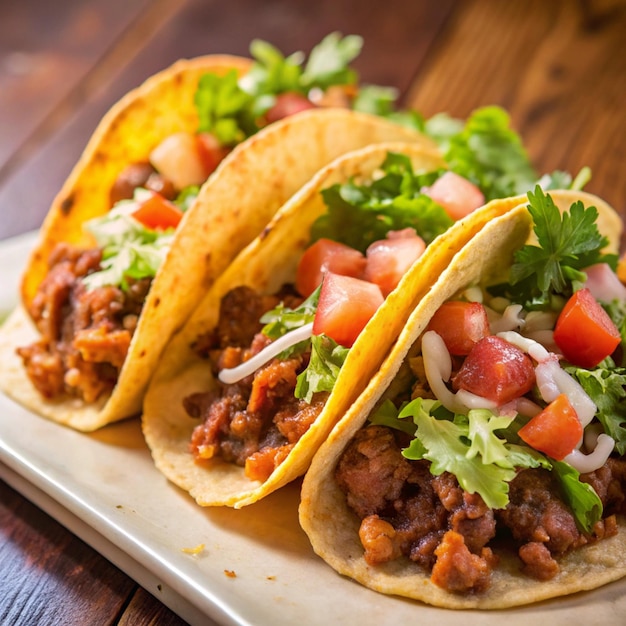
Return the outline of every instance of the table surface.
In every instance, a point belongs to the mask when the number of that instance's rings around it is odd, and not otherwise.
[[[594,174],[586,189],[603,197],[626,217],[626,57],[623,53],[626,34],[626,3],[622,0],[385,0],[228,0],[22,0],[14,3],[0,2],[0,240],[37,228],[99,119],[116,100],[153,73],[180,58],[216,52],[248,56],[249,42],[256,37],[272,42],[284,52],[308,51],[330,30],[363,35],[364,51],[355,64],[363,82],[396,86],[402,95],[402,102],[428,116],[441,111],[463,118],[479,105],[498,104],[508,109],[538,171],[561,169],[574,173],[587,164]],[[30,625],[29,615],[42,614],[41,624],[185,624],[182,620],[112,564],[5,483],[0,481],[0,623]]]

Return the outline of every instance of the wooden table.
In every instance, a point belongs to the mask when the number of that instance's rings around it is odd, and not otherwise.
[[[562,169],[575,173],[586,164],[594,170],[588,190],[602,196],[626,216],[626,54],[626,3],[620,0],[436,0],[264,0],[58,0],[23,0],[0,6],[0,240],[37,228],[100,117],[122,95],[149,75],[179,58],[211,53],[247,55],[249,42],[256,37],[270,41],[286,52],[309,49],[331,30],[363,35],[366,46],[356,65],[364,82],[396,86],[403,95],[403,102],[429,116],[441,110],[463,118],[479,105],[498,104],[507,108],[539,171]],[[6,484],[0,481],[0,623],[5,624],[180,624],[184,622],[109,562]]]

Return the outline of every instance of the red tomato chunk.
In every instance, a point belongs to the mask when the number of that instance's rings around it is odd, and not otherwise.
[[[139,208],[131,215],[148,228],[155,230],[164,230],[168,228],[176,228],[183,216],[183,212],[175,205],[167,200],[158,193],[152,192],[150,197],[139,206]]]
[[[326,334],[342,346],[351,347],[360,333],[382,303],[384,299],[379,287],[372,283],[355,278],[327,272],[323,281],[313,327],[313,335]]]
[[[449,352],[453,355],[461,356],[468,355],[477,342],[490,334],[489,322],[485,308],[482,304],[473,302],[451,301],[443,304],[433,317],[428,326],[428,330],[433,330],[441,336]]]
[[[298,265],[296,277],[296,288],[301,295],[308,297],[322,282],[323,277],[327,272],[359,278],[362,276],[366,263],[365,257],[357,250],[333,240],[322,238],[309,247],[304,253]]]
[[[583,435],[583,428],[576,412],[565,394],[561,394],[541,412],[535,416],[518,431],[520,438],[533,448],[544,453],[557,460],[561,460],[573,451]]]
[[[468,180],[453,172],[446,172],[428,189],[423,191],[436,202],[443,207],[450,217],[455,220],[459,220],[484,204],[485,200],[484,196],[478,187]]]
[[[416,234],[415,229],[407,229],[400,231],[390,231],[386,239],[377,241],[371,244],[366,251],[367,262],[364,273],[364,279],[379,285],[384,296],[386,296],[395,289],[404,275],[418,258],[422,255],[426,247],[424,240]]]
[[[287,92],[277,95],[275,104],[267,112],[265,116],[267,124],[270,124],[305,110],[317,107],[304,95],[294,92]]]
[[[554,339],[566,359],[573,364],[585,368],[592,368],[599,364],[603,359],[611,355],[622,339],[619,331],[609,316],[587,288],[578,291],[570,298],[561,312],[557,321],[554,332]]]
[[[453,379],[453,385],[456,390],[464,389],[482,397],[492,400],[500,406],[521,396],[530,391],[535,383],[535,374],[533,364],[530,358],[516,346],[496,336],[488,336],[477,342],[465,360],[459,371]]]
[[[221,145],[218,139],[211,133],[199,133],[196,138],[198,154],[203,165],[206,177],[213,173],[222,160],[226,157],[230,149]]]

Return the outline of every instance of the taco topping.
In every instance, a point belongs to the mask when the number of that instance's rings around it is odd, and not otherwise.
[[[617,260],[599,252],[606,243],[594,226],[595,209],[576,204],[562,218],[549,198],[538,189],[528,195],[539,246],[526,246],[515,254],[516,262],[534,262],[533,270],[514,264],[511,283],[484,290],[468,288],[461,299],[445,303],[434,316],[406,364],[415,382],[393,401],[385,399],[343,452],[334,474],[350,508],[361,520],[359,535],[367,564],[374,566],[405,556],[431,573],[432,582],[453,593],[479,593],[488,588],[492,570],[498,567],[497,550],[506,544],[515,546],[523,573],[540,580],[549,580],[559,573],[559,556],[617,533],[617,515],[626,514],[626,372],[624,360],[626,305],[621,286],[609,278],[608,301],[599,302],[584,285],[593,283],[599,265]],[[592,267],[587,280],[584,262]],[[560,247],[549,254],[550,245]]]

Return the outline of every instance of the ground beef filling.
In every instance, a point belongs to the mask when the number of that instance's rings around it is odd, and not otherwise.
[[[221,384],[218,391],[194,394],[184,399],[184,406],[190,416],[202,420],[192,434],[191,450],[197,461],[220,456],[223,460],[245,467],[245,473],[250,479],[265,480],[284,459],[323,409],[328,393],[315,394],[310,404],[294,397],[297,375],[306,368],[310,355],[308,351],[283,360],[274,359],[251,375],[234,384]],[[274,296],[261,296],[248,287],[238,287],[227,294],[222,300],[218,325],[214,331],[199,338],[195,346],[196,351],[202,356],[210,359],[215,377],[221,369],[234,367],[260,351],[270,340],[261,333],[262,325],[259,321],[263,314],[282,302],[286,307],[294,308],[300,304],[301,298],[287,288]]]
[[[151,280],[145,279],[131,283],[127,292],[111,286],[87,290],[80,278],[100,269],[101,249],[82,249],[63,243],[56,246],[49,260],[49,272],[39,287],[29,311],[41,335],[40,340],[28,346],[18,348],[17,352],[23,360],[28,376],[36,388],[46,399],[59,399],[64,396],[78,397],[87,402],[94,402],[103,394],[110,392],[115,385],[126,356]]]
[[[516,545],[523,573],[540,580],[548,580],[559,572],[558,556],[617,532],[616,514],[625,512],[626,463],[624,459],[610,459],[604,467],[580,478],[595,488],[603,503],[605,519],[597,523],[591,536],[580,531],[569,508],[562,500],[551,472],[541,469],[522,470],[510,484],[510,504],[503,510],[488,509],[480,496],[464,492],[453,475],[446,473],[439,476],[430,475],[428,461],[409,461],[400,454],[406,443],[399,440],[403,435],[384,427],[371,425],[360,430],[340,458],[335,475],[338,484],[346,495],[348,505],[362,521],[359,534],[366,561],[373,566],[405,555],[431,573],[432,582],[449,591],[457,593],[479,593],[489,587],[491,571],[498,563],[490,543]]]

